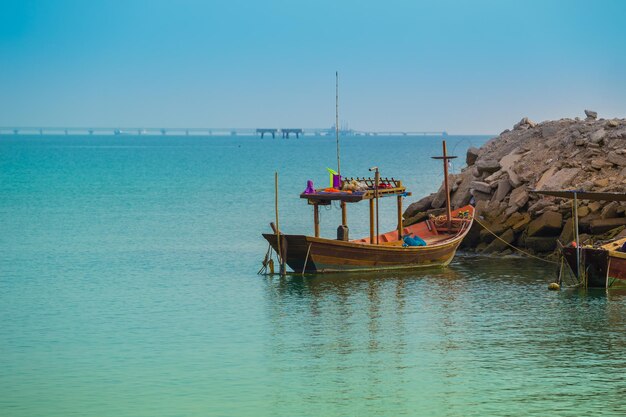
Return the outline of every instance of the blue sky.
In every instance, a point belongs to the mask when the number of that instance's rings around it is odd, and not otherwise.
[[[326,127],[334,122],[335,69],[340,72],[340,110],[342,123],[363,130],[447,130],[451,133],[497,133],[526,116],[537,121],[582,115],[585,107],[598,111],[601,117],[626,117],[626,1],[503,1],[366,1],[315,0],[311,1],[161,1],[79,1],[0,0],[0,126],[264,127]]]

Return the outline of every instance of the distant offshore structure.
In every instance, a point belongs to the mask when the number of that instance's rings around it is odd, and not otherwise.
[[[335,136],[335,126],[328,128],[205,128],[184,128],[178,127],[166,128],[160,127],[156,128],[134,127],[123,128],[109,127],[20,127],[6,126],[0,128],[0,135],[92,135],[109,135],[155,136],[159,135],[182,136],[259,136],[263,138],[270,135],[274,138],[279,136],[283,138],[306,136]],[[343,127],[339,129],[340,136],[448,136],[447,131],[363,131]]]

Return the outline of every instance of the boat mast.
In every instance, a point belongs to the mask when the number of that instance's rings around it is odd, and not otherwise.
[[[450,192],[448,180],[448,160],[456,158],[456,156],[448,156],[447,153],[446,141],[444,140],[442,141],[443,151],[443,156],[439,157],[431,157],[434,159],[442,159],[444,166],[444,183],[446,199],[446,214],[447,226],[449,232],[451,229],[451,213]]]
[[[338,101],[338,71],[336,71],[336,120],[335,124],[336,142],[337,164],[337,171],[338,175],[341,175],[340,164],[340,158],[339,135],[339,130]]]
[[[336,71],[336,114],[335,129],[336,137],[337,169],[337,173],[341,181],[340,158],[339,135],[339,131],[338,100],[338,71]],[[347,206],[345,200],[340,203],[342,214],[342,220],[341,225],[347,227]]]
[[[447,149],[445,140],[443,140],[443,146],[444,168],[444,179],[446,198],[447,220],[448,231],[452,230],[451,229],[451,211],[450,196],[450,192],[448,180],[448,166]]]

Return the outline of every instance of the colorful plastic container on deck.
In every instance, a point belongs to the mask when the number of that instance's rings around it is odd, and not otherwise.
[[[330,182],[329,187],[334,188],[341,189],[341,177],[337,172],[330,168],[327,168],[328,171],[330,175]]]

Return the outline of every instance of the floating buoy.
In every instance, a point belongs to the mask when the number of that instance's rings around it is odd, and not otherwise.
[[[558,283],[552,282],[554,283],[550,283],[548,287],[549,290],[558,290],[560,289],[560,285]]]

